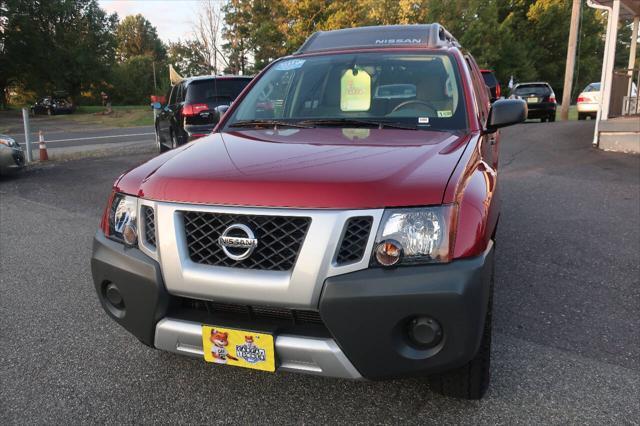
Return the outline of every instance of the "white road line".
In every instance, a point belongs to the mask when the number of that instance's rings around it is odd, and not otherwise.
[[[154,135],[154,132],[150,132],[146,133],[128,134],[114,135],[98,136],[78,138],[63,139],[45,140],[46,143],[59,142],[71,141],[92,140],[96,139],[115,138],[142,136]],[[38,141],[37,139],[31,142],[34,143],[37,145]],[[25,145],[24,141],[19,145]]]

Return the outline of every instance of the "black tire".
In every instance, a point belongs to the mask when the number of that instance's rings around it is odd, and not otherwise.
[[[548,119],[549,122],[554,122],[556,121],[556,117],[555,114],[553,114],[549,116]]]
[[[543,118],[540,118],[541,123],[542,122],[545,122],[549,119],[545,117],[541,117]]]
[[[586,120],[586,114],[582,113],[578,113],[578,120]]]
[[[463,366],[456,369],[435,375],[429,377],[429,385],[432,390],[445,396],[461,399],[476,400],[481,399],[485,394],[488,389],[490,381],[490,366],[492,323],[492,309],[493,301],[494,275],[492,270],[489,299],[483,334],[479,349],[473,359]]]
[[[155,131],[155,135],[157,148],[159,153],[162,153],[168,151],[169,148],[168,148],[162,143],[159,132],[158,128],[156,126]]]
[[[174,132],[172,131],[170,132],[171,144],[171,149],[174,149],[178,147],[178,142]]]

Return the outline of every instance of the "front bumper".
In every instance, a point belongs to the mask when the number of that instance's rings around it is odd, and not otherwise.
[[[440,265],[428,265],[390,269],[373,268],[326,278],[318,306],[327,334],[286,332],[273,331],[279,370],[296,371],[335,377],[378,379],[431,374],[463,365],[475,355],[480,343],[489,296],[493,259],[493,244],[480,256]],[[166,290],[158,263],[137,249],[127,248],[108,239],[99,231],[95,237],[91,264],[95,288],[104,309],[111,317],[145,344],[161,349],[192,356],[202,357],[201,322],[196,318],[175,317],[170,308],[172,297]],[[435,319],[442,326],[443,338],[437,346],[426,349],[414,346],[406,336],[407,321],[422,315]],[[119,309],[106,300],[105,289],[110,282],[116,284],[122,294],[123,306]],[[236,328],[246,329],[247,325],[238,323]],[[235,324],[219,324],[231,327]]]
[[[25,163],[24,151],[20,148],[10,147],[4,147],[4,146],[0,148],[0,175],[14,173],[20,170],[24,167]]]

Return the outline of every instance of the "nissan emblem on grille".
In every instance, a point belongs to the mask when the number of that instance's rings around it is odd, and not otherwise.
[[[226,228],[218,239],[218,243],[226,255],[230,258],[237,261],[248,258],[257,246],[258,242],[252,230],[247,226],[243,224],[235,224]]]

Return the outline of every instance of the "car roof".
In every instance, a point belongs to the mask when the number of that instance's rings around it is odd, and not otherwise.
[[[306,53],[350,50],[357,50],[377,48],[403,48],[412,47],[423,48],[446,47],[460,47],[458,42],[444,27],[437,23],[430,24],[400,25],[369,26],[328,31],[320,31],[313,33],[293,55],[301,55]]]
[[[195,81],[212,80],[223,80],[238,79],[242,79],[251,80],[254,76],[238,75],[202,75],[204,76],[199,76],[187,77],[183,80],[188,84]]]
[[[545,85],[551,87],[551,85],[547,82],[522,82],[514,85],[514,88],[518,86],[525,85]]]

